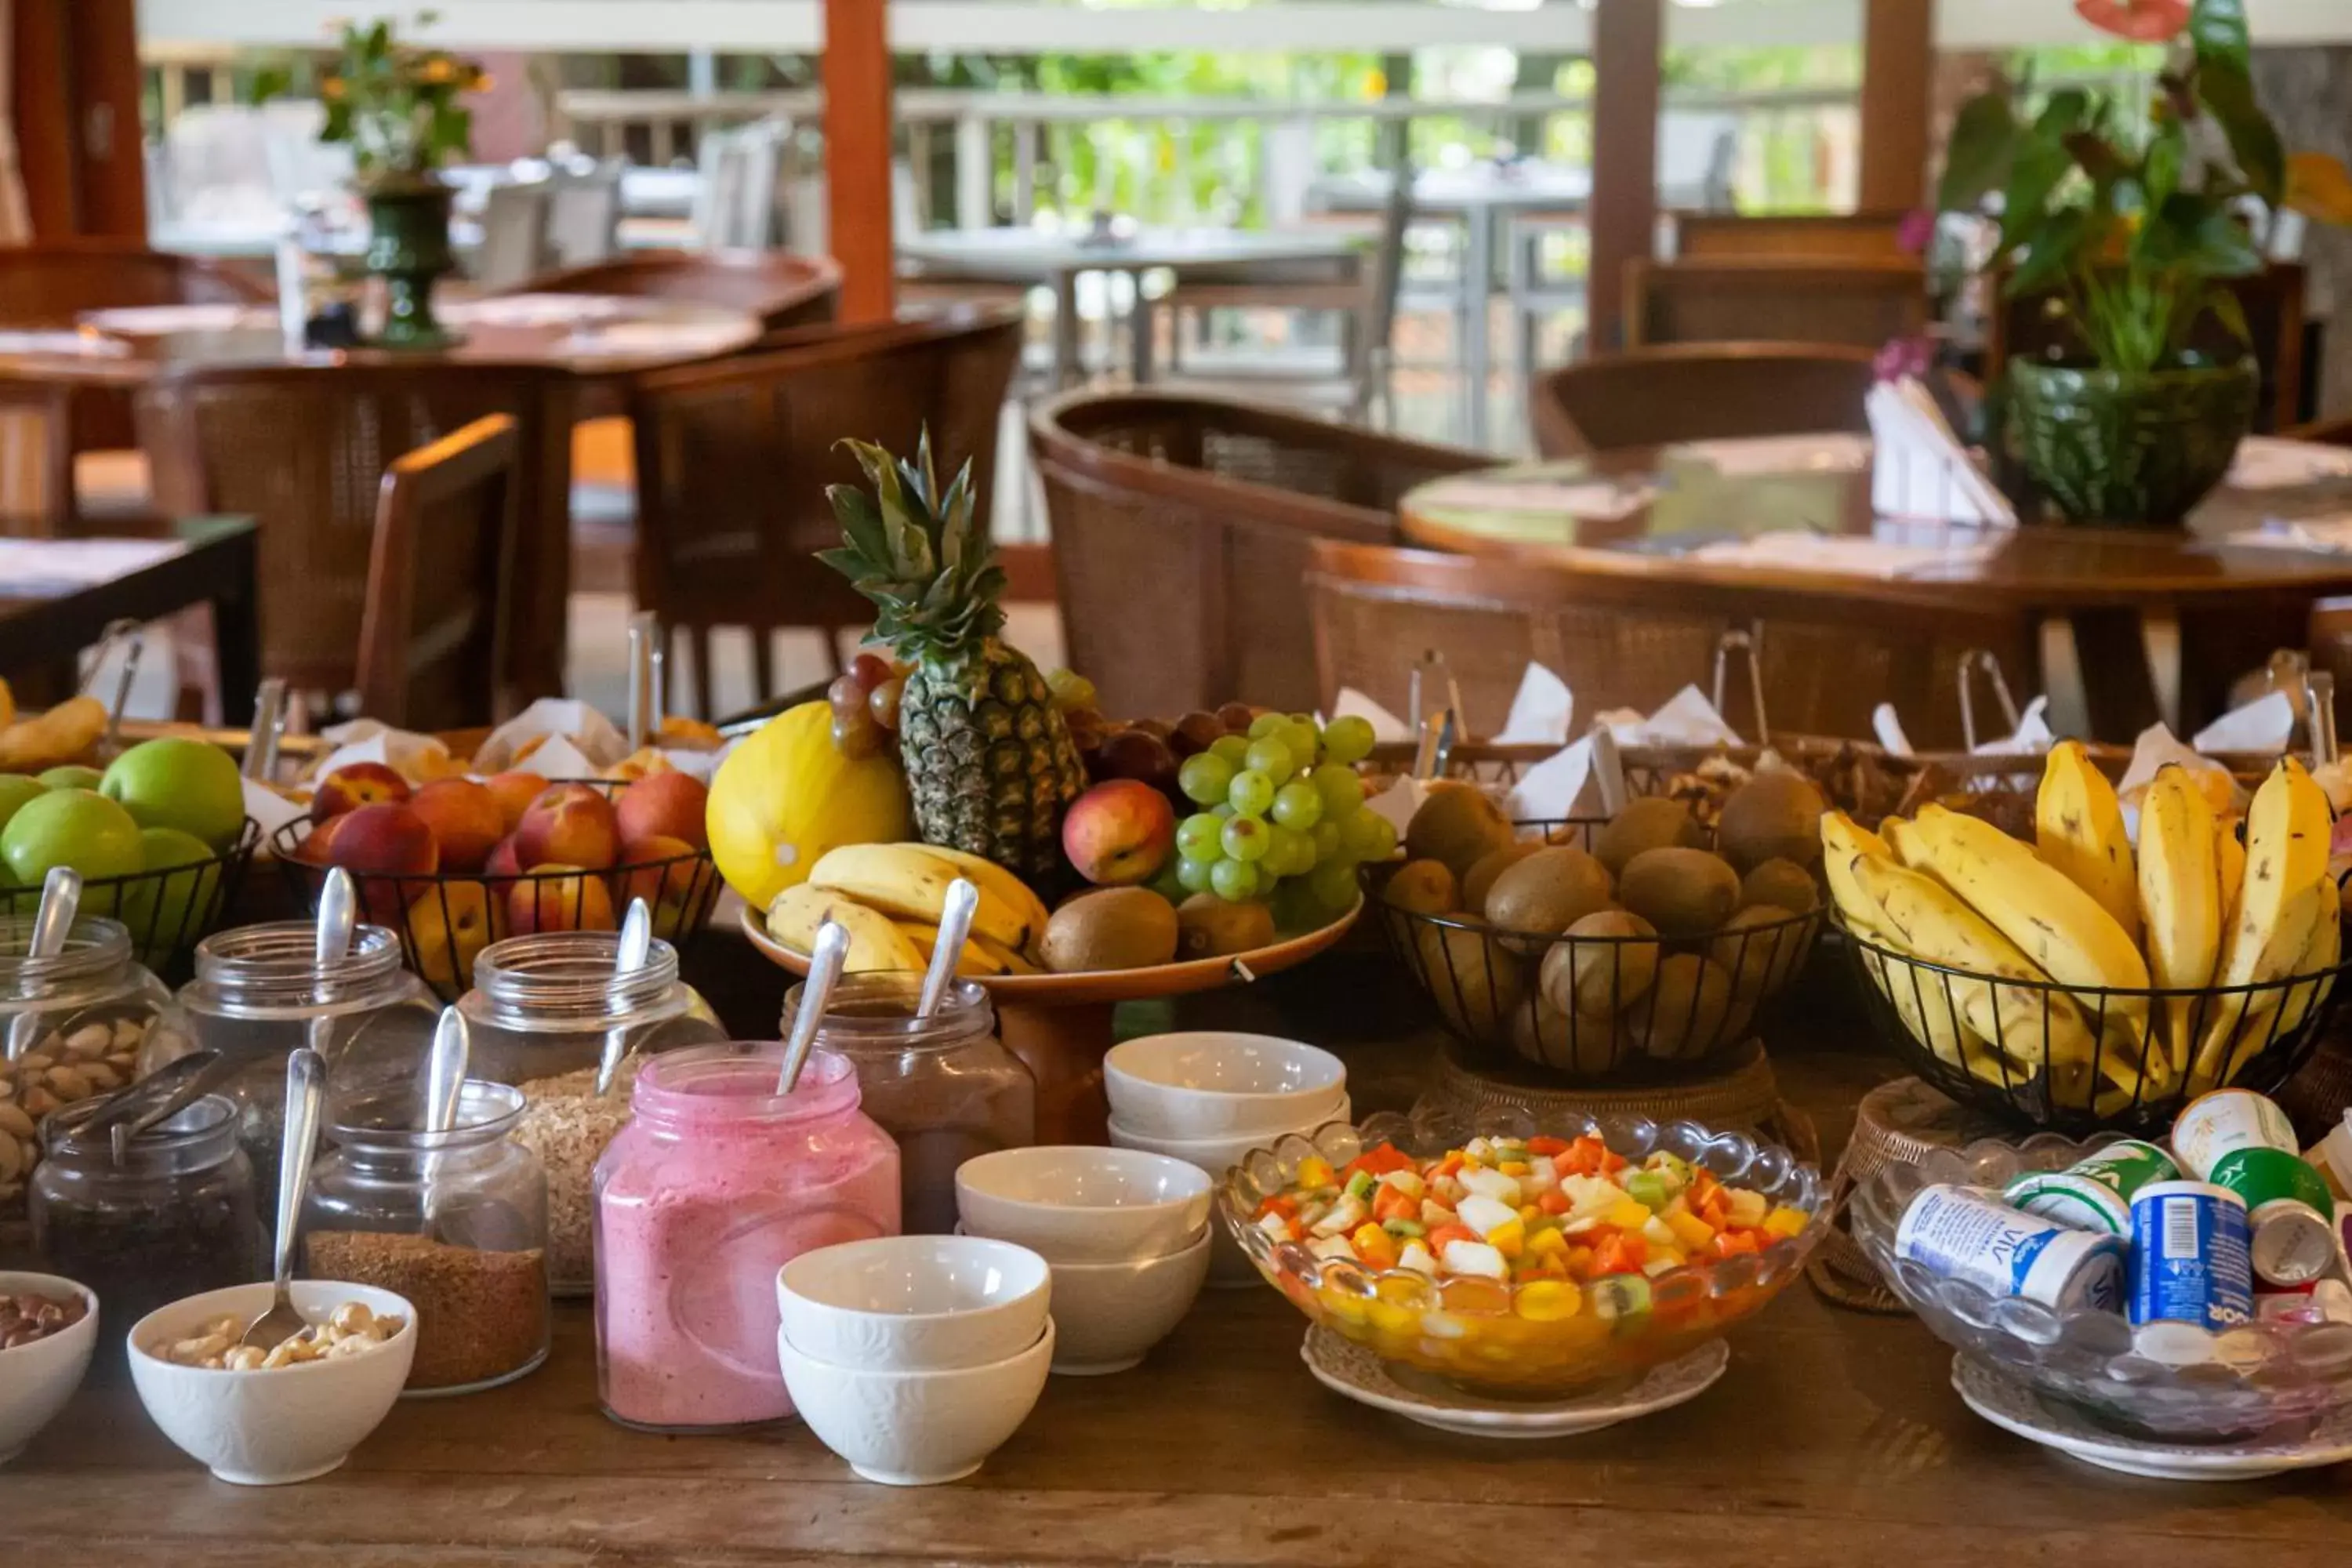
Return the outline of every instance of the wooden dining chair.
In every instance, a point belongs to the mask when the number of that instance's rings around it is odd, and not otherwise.
[[[516,420],[504,414],[484,416],[391,463],[380,488],[362,610],[355,682],[360,712],[397,727],[428,732],[496,724],[520,706],[504,682],[512,618],[518,493],[514,479],[519,444]]]
[[[1318,683],[1314,700],[1327,707],[1345,685],[1402,715],[1410,712],[1410,669],[1426,650],[1443,653],[1461,690],[1472,735],[1499,731],[1528,663],[1541,662],[1572,688],[1580,723],[1612,707],[1653,710],[1689,683],[1709,690],[1717,647],[1726,631],[1748,631],[1759,648],[1767,719],[1773,732],[1866,738],[1876,703],[1894,702],[1915,745],[1956,748],[1960,742],[1958,667],[1969,649],[1990,649],[2014,680],[2029,680],[2035,667],[2026,620],[1955,611],[1925,585],[1890,591],[1880,603],[1771,585],[1699,585],[1628,572],[1570,570],[1551,562],[1453,554],[1323,541],[1315,543],[1305,576]],[[1758,729],[1745,678],[1729,680],[1724,717],[1751,740]]]
[[[0,537],[53,537],[67,531],[72,509],[73,454],[71,440],[71,386],[26,371],[0,367]]]
[[[836,313],[841,279],[840,268],[832,258],[766,250],[637,250],[597,263],[543,273],[526,279],[505,292],[524,293],[561,292],[678,300],[725,307],[758,316],[765,331],[778,331],[831,321]]]
[[[1238,699],[1297,710],[1315,702],[1312,643],[1299,608],[1298,583],[1317,538],[1384,543],[1395,537],[1397,500],[1418,482],[1489,464],[1479,452],[1428,446],[1231,399],[1139,392],[1068,395],[1037,409],[1031,422],[1031,453],[1045,494],[1068,661],[1094,679],[1108,711],[1170,718]]]
[[[943,469],[970,459],[983,526],[993,494],[999,426],[1024,328],[1017,311],[970,308],[937,317],[853,329],[796,331],[782,349],[639,375],[629,385],[638,497],[635,601],[690,647],[695,674],[694,711],[714,714],[711,632],[737,626],[750,631],[755,701],[776,690],[771,637],[780,629],[813,627],[824,634],[830,661],[840,668],[843,632],[871,624],[872,605],[812,552],[838,544],[841,531],[824,493],[827,484],[864,482],[841,438],[853,436],[911,457],[925,428]]]
[[[1852,346],[1766,342],[1664,344],[1583,360],[1542,374],[1533,387],[1529,416],[1538,451],[1546,458],[1580,457],[1608,449],[1697,440],[1830,431],[1868,432],[1864,401],[1874,379],[1874,350]]]
[[[1837,214],[1743,215],[1730,212],[1679,211],[1669,215],[1675,238],[1675,256],[1680,259],[1779,258],[1829,261],[1901,259],[1912,255],[1901,243],[1901,230],[1908,214],[1898,210],[1875,210]]]
[[[512,419],[516,564],[502,595],[512,616],[507,668],[498,675],[516,690],[561,692],[570,574],[565,514],[571,376],[553,367],[435,360],[189,369],[162,376],[139,395],[141,435],[153,468],[158,500],[169,515],[251,515],[259,525],[258,613],[264,674],[283,677],[293,689],[332,700],[354,689],[382,481],[397,459],[494,414]]]
[[[1875,350],[1893,339],[1923,334],[1929,321],[1926,273],[1916,258],[1819,260],[1805,258],[1716,258],[1666,261],[1637,258],[1627,263],[1623,279],[1626,348],[1680,342],[1770,342],[1843,344]]]

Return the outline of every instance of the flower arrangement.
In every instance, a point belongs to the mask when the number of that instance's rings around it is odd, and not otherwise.
[[[426,184],[446,163],[466,154],[470,145],[471,114],[460,100],[463,94],[488,89],[492,80],[477,62],[440,49],[423,48],[400,39],[389,17],[341,25],[335,60],[310,85],[326,110],[321,140],[351,144],[361,184],[369,189]],[[292,71],[281,70],[257,81],[252,94],[257,101],[290,91],[294,86]],[[414,25],[422,29],[439,20],[430,10],[418,12]]]

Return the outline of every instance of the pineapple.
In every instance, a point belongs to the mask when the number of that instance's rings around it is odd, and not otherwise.
[[[844,484],[827,488],[845,543],[818,557],[846,576],[877,607],[876,635],[915,667],[906,679],[899,707],[898,735],[917,831],[925,841],[984,857],[1042,886],[1060,879],[1060,819],[1087,783],[1078,752],[1034,663],[1002,639],[1004,576],[977,521],[969,460],[942,494],[925,430],[914,462],[897,461],[878,445],[846,441],[867,477],[872,494]]]

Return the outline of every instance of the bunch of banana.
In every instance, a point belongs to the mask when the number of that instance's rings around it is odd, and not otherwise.
[[[79,694],[32,717],[17,717],[13,697],[0,681],[0,772],[36,773],[58,765],[88,761],[91,749],[106,731],[110,711],[96,697]]]
[[[2142,805],[2137,853],[2114,788],[2076,742],[2062,742],[2049,756],[2036,803],[2035,843],[2029,847],[1990,824],[1932,804],[1871,834],[1834,811],[1822,819],[1826,879],[1846,925],[1868,942],[1940,967],[1928,971],[1896,965],[1864,949],[1865,969],[1915,1037],[1941,1059],[2012,1091],[2042,1077],[2059,1102],[2109,1113],[2148,1097],[2197,1092],[2231,1081],[2273,1040],[2300,1025],[2326,998],[2342,950],[2340,897],[2326,867],[2331,816],[2326,795],[2297,762],[2284,759],[2253,797],[2243,847],[2198,784],[2176,766],[2160,770]]]
[[[769,932],[787,946],[806,953],[825,918],[836,919],[852,937],[845,973],[924,969],[938,943],[939,923],[950,885],[961,877],[972,882],[979,895],[970,935],[957,959],[957,973],[974,978],[1041,973],[1035,955],[1049,913],[1042,900],[1011,871],[982,858],[946,847],[912,842],[850,845],[835,848],[819,858],[805,881],[781,892],[766,912]]]

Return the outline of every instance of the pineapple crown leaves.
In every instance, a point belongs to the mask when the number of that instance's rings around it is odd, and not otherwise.
[[[877,634],[906,658],[945,655],[998,632],[1004,622],[999,603],[1006,584],[1003,573],[993,562],[993,544],[979,528],[969,458],[942,492],[926,426],[912,460],[899,459],[875,443],[844,440],[866,477],[868,489],[845,485],[828,486],[827,495],[844,532],[845,545],[818,552],[819,559],[843,574],[877,606]]]

